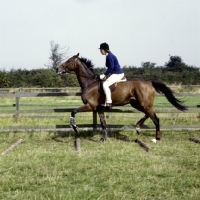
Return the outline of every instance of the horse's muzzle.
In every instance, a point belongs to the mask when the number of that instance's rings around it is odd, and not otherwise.
[[[56,73],[59,75],[63,75],[62,74],[66,73],[65,70],[61,70],[63,71],[56,69]]]

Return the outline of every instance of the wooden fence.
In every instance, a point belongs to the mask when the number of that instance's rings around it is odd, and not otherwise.
[[[37,93],[54,92],[60,92],[71,93],[80,92],[80,87],[64,87],[54,88],[56,87],[50,88],[41,87],[33,88],[20,87],[18,88],[0,88],[0,93],[33,93],[33,92]],[[169,85],[170,88],[175,92],[182,93],[184,90],[184,92],[189,91],[190,93],[193,92],[200,93],[200,85],[179,85],[175,84],[177,85]]]
[[[73,96],[80,96],[80,92],[75,92],[74,94],[74,89],[70,94],[70,92],[53,92],[31,93],[22,93],[18,91],[13,92],[0,92],[0,98],[6,98],[4,97],[14,98],[16,102],[12,105],[6,105],[8,106],[6,107],[11,106],[15,107],[15,110],[1,110],[0,112],[3,114],[12,114],[17,118],[18,118],[20,114],[41,113],[65,112],[70,112],[70,113],[74,110],[71,108],[66,109],[60,108],[45,109],[35,110],[21,110],[20,98],[23,97],[50,97]],[[2,126],[0,127],[0,131],[5,131],[5,130],[9,131],[14,130],[65,130],[71,127],[68,125],[45,125],[43,126]],[[200,123],[196,125],[180,125],[162,126],[161,129],[166,130],[164,129],[177,130],[185,129],[196,130],[200,130]],[[95,111],[91,113],[93,119],[92,124],[77,124],[78,127],[83,128],[93,128],[94,131],[101,126],[97,122],[97,117],[97,112]],[[110,111],[106,111],[104,112],[121,113],[139,113],[138,111],[133,109],[131,110],[126,109],[126,107],[121,107],[121,109],[116,109],[114,108]],[[107,127],[110,128],[134,129],[136,127],[134,126],[115,125],[109,125],[108,123]],[[195,105],[197,106],[193,106],[193,110],[189,109],[186,113],[194,113],[194,112],[199,114],[198,118],[200,118],[200,105]],[[181,112],[177,110],[175,111],[159,110],[155,112],[158,113],[179,113]],[[143,126],[143,129],[154,129],[156,128],[152,125],[153,126]],[[5,105],[0,105],[0,107],[5,107]],[[196,95],[200,97],[200,93]],[[27,106],[34,106],[34,104],[30,105]],[[48,105],[52,107],[55,105]],[[43,106],[45,105],[41,105],[39,106]],[[39,115],[38,118],[40,117]],[[69,91],[69,87],[68,90]]]

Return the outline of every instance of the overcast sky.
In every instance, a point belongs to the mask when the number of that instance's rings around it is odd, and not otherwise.
[[[50,54],[50,41],[53,40],[62,47],[69,47],[69,52],[68,57],[78,53],[82,56],[92,60],[96,67],[105,67],[105,57],[99,53],[99,44],[106,41],[109,45],[111,50],[117,57],[121,66],[133,66],[140,67],[142,62],[152,62],[157,63],[157,66],[163,66],[169,59],[169,55],[173,55],[180,56],[186,64],[200,67],[200,0],[44,0],[0,0],[0,69],[9,70],[13,68],[29,69],[44,68]]]

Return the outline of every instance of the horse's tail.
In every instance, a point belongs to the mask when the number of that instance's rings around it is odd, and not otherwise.
[[[186,111],[187,109],[187,107],[182,105],[181,103],[184,103],[178,99],[174,96],[173,91],[163,83],[159,82],[152,81],[152,84],[156,91],[156,92],[164,94],[165,96],[171,104],[179,110],[182,111]]]

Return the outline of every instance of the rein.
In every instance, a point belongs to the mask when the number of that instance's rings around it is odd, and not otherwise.
[[[87,76],[80,74],[76,74],[77,76],[81,76],[86,78],[89,79],[95,79],[96,81],[96,75],[91,76]]]
[[[72,74],[79,76],[81,76],[88,79],[95,79],[96,80],[97,79],[97,75],[93,74],[95,75],[89,76],[84,75],[80,74],[77,74],[73,72],[69,71],[67,71],[67,73]]]

